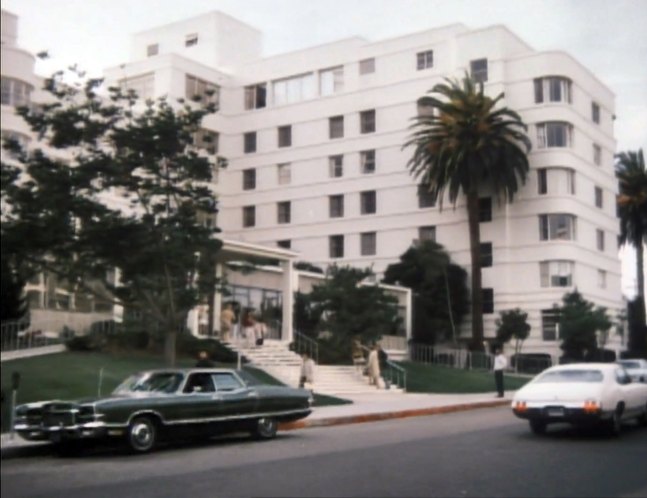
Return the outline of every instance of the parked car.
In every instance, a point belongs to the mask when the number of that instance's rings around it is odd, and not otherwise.
[[[516,392],[512,402],[512,411],[517,417],[528,420],[532,431],[537,434],[544,433],[548,424],[560,422],[566,422],[578,425],[600,425],[605,427],[613,434],[619,434],[622,422],[634,418],[642,424],[647,426],[647,384],[633,382],[623,366],[611,363],[581,363],[551,367],[540,374]]]
[[[647,360],[641,359],[626,359],[622,360],[618,360],[617,363],[625,368],[626,372],[631,376],[633,381],[638,382],[643,382],[647,383]]]
[[[248,431],[257,439],[270,439],[276,435],[279,422],[295,421],[311,414],[312,395],[309,391],[282,386],[252,385],[245,382],[235,369],[205,369],[170,369],[141,372],[128,378],[107,397],[98,399],[87,399],[74,402],[52,401],[24,404],[16,407],[14,429],[23,438],[30,441],[47,440],[55,444],[59,450],[65,451],[75,446],[78,440],[123,439],[134,452],[143,453],[152,450],[160,440],[176,437],[208,437],[229,431]]]

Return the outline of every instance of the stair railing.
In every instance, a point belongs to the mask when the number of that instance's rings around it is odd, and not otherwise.
[[[311,338],[301,333],[296,330],[293,330],[293,337],[294,351],[299,354],[307,353],[310,358],[312,358],[317,365],[319,362],[319,346],[317,342]]]
[[[386,361],[387,367],[388,365],[389,378],[391,385],[395,385],[403,389],[406,393],[407,387],[407,374],[406,369],[387,359]]]

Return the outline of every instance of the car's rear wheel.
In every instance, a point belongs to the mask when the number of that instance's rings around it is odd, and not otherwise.
[[[143,416],[134,419],[129,426],[127,434],[127,441],[130,448],[137,453],[145,453],[151,451],[155,446],[157,442],[157,426],[154,420],[151,417]]]
[[[647,406],[646,404],[645,409],[642,414],[638,418],[638,423],[643,426],[647,426]]]
[[[253,436],[257,439],[271,439],[275,437],[277,432],[278,427],[278,423],[276,419],[271,417],[264,417],[257,420],[253,432]]]
[[[531,431],[535,434],[540,435],[545,434],[547,425],[544,421],[538,420],[529,420],[529,423]]]

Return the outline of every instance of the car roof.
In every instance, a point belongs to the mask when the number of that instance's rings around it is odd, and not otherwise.
[[[571,363],[569,364],[560,365],[549,368],[551,371],[572,370],[587,370],[596,369],[605,371],[608,370],[613,370],[618,368],[618,365],[615,363]]]

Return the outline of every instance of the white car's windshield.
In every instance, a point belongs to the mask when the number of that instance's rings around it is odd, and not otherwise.
[[[114,393],[143,392],[154,392],[171,393],[176,392],[184,376],[179,373],[159,372],[157,373],[147,373],[134,375],[128,378],[115,389]]]
[[[640,363],[636,361],[621,361],[617,363],[621,364],[624,368],[633,369],[637,369],[641,367]]]
[[[575,383],[584,382],[595,383],[602,382],[603,378],[602,372],[598,370],[586,370],[574,369],[572,370],[562,370],[547,372],[534,381],[538,383]]]

